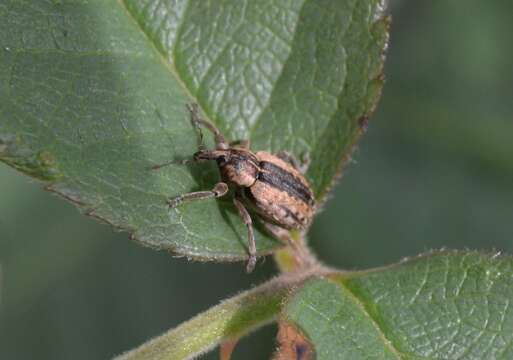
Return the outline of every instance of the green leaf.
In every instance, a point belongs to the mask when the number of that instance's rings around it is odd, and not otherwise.
[[[333,359],[513,359],[513,310],[511,303],[513,296],[513,259],[509,257],[490,256],[473,252],[467,253],[449,252],[423,256],[389,267],[366,272],[341,274],[327,279],[311,280],[292,297],[285,310],[286,318],[298,325],[314,344],[318,360]]]
[[[86,213],[127,231],[144,244],[201,259],[234,260],[246,258],[246,230],[229,198],[188,203],[170,211],[166,205],[166,198],[191,191],[211,188],[219,177],[215,165],[173,165],[155,172],[148,169],[154,164],[189,158],[196,150],[196,138],[185,108],[186,103],[199,102],[205,116],[217,124],[230,139],[250,138],[254,149],[291,151],[298,157],[308,153],[312,163],[307,175],[319,200],[324,198],[343,160],[347,158],[378,98],[382,83],[382,54],[387,38],[387,20],[381,13],[383,6],[381,0],[310,0],[281,2],[226,0],[217,2],[136,0],[28,1],[6,0],[0,6],[0,160],[32,176],[50,182],[49,189],[76,203]],[[260,253],[272,251],[278,244],[258,230],[257,245]]]

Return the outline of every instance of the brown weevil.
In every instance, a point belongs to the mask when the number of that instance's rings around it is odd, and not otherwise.
[[[201,118],[197,104],[188,104],[186,108],[190,111],[191,121],[197,130],[200,137],[200,148],[193,156],[194,161],[215,160],[219,169],[222,181],[217,183],[211,191],[200,191],[183,194],[168,200],[169,206],[173,208],[179,206],[183,201],[216,198],[227,195],[230,185],[234,188],[234,194],[233,202],[248,231],[248,249],[249,257],[246,269],[248,273],[253,271],[256,263],[256,248],[251,216],[246,207],[250,208],[259,215],[267,229],[276,236],[284,230],[301,229],[307,228],[310,223],[315,212],[315,199],[309,183],[303,175],[303,171],[293,157],[285,152],[274,154],[264,151],[252,152],[249,148],[249,140],[229,143],[217,128],[210,122]],[[201,125],[213,133],[216,145],[214,150],[203,149]]]

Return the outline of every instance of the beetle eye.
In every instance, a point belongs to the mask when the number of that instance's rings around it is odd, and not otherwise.
[[[217,159],[216,158],[218,164],[220,165],[224,165],[226,162],[226,157],[222,155],[220,156],[218,156]]]

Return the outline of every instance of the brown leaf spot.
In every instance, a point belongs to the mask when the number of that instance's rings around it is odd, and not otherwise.
[[[233,352],[238,342],[238,339],[232,339],[234,340],[229,340],[224,342],[220,344],[220,360],[230,360]]]
[[[289,323],[284,321],[279,321],[279,329],[277,338],[279,346],[278,350],[274,356],[273,360],[313,360],[315,357],[313,347],[304,335],[296,327]]]

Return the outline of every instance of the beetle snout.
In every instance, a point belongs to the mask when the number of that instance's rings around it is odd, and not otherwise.
[[[203,160],[211,160],[215,159],[215,158],[211,152],[207,150],[201,150],[199,151],[198,151],[193,155],[193,159],[196,161]]]
[[[221,151],[215,150],[214,151],[208,150],[200,150],[193,155],[193,159],[196,161],[203,160],[219,160],[226,161],[226,159],[227,155],[225,151]]]

